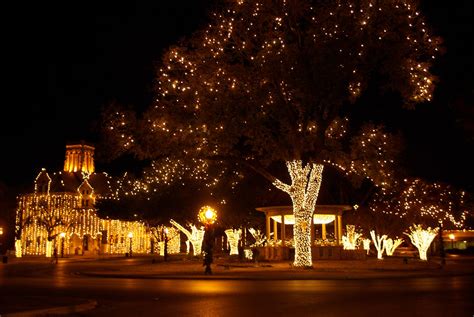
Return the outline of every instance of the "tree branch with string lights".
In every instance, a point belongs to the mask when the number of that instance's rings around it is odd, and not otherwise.
[[[431,182],[418,178],[407,178],[396,182],[398,183],[389,189],[382,189],[374,195],[372,199],[369,203],[369,207],[372,212],[380,214],[384,214],[390,217],[398,218],[400,222],[404,222],[406,228],[414,223],[434,227],[441,223],[444,228],[455,229],[465,229],[472,225],[473,218],[474,202],[472,194],[467,192],[452,185],[440,182]]]

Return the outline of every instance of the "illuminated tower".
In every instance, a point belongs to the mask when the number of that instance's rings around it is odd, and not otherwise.
[[[83,144],[79,144],[75,145],[66,145],[66,153],[64,167],[64,171],[69,172],[83,172],[87,174],[90,174],[94,172],[94,152],[95,148],[91,146]]]

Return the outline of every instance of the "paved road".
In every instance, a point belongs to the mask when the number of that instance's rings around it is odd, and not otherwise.
[[[13,303],[25,296],[45,301],[64,298],[78,298],[93,299],[98,302],[97,308],[75,315],[86,316],[257,316],[438,316],[474,316],[474,276],[389,279],[327,280],[196,280],[105,278],[91,277],[74,274],[81,265],[76,266],[60,265],[53,269],[47,265],[38,265],[33,271],[29,265],[17,266],[0,274],[0,301]]]

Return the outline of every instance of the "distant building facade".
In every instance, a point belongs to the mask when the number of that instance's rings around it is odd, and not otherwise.
[[[99,218],[94,207],[96,199],[111,192],[111,178],[105,173],[96,173],[94,163],[94,146],[82,144],[66,145],[66,154],[63,170],[50,174],[44,168],[40,171],[34,182],[34,188],[32,192],[17,196],[16,228],[17,236],[15,244],[16,256],[29,255],[41,255],[52,256],[55,249],[58,255],[88,255],[111,254],[124,254],[131,251],[135,253],[150,253],[154,243],[153,238],[142,221],[125,221]]]

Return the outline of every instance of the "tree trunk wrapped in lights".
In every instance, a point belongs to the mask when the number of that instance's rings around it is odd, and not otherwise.
[[[181,244],[180,233],[179,235],[180,230],[175,227],[168,227],[160,225],[152,228],[153,235],[157,242],[156,244],[159,250],[159,255],[164,256],[170,254],[175,254],[180,253],[180,248]],[[164,251],[166,247],[166,252]]]
[[[65,232],[69,230],[74,231],[74,227],[77,222],[77,211],[71,206],[75,206],[75,196],[66,194],[35,193],[21,196],[19,203],[21,212],[21,219],[17,219],[17,226],[21,226],[22,253],[27,254],[36,254],[34,255],[45,254],[47,258],[53,256],[53,243],[60,232]],[[39,239],[43,243],[33,243],[27,244],[26,241],[33,241]]]
[[[172,219],[169,222],[175,226],[185,234],[193,246],[193,255],[196,256],[201,255],[202,251],[202,243],[204,236],[204,230],[197,229],[195,225],[192,225],[192,232],[190,232],[178,223]]]
[[[46,251],[45,256],[48,257],[52,257],[53,251],[53,241],[47,240],[46,243]]]
[[[370,246],[371,240],[369,239],[363,239],[363,247],[365,251],[366,249],[367,255],[369,255],[370,250]]]
[[[251,250],[245,249],[244,251],[244,255],[245,259],[250,260],[253,258],[253,251]]]
[[[229,246],[230,246],[230,255],[237,255],[239,254],[238,249],[238,244],[241,237],[242,231],[241,229],[228,229],[224,231],[227,237]]]
[[[346,225],[346,235],[342,236],[343,249],[348,250],[354,250],[357,248],[357,244],[358,240],[361,235],[360,233],[355,232],[355,226],[353,225]]]
[[[383,248],[385,249],[387,256],[393,256],[394,251],[403,243],[403,239],[398,238],[394,240],[393,240],[390,238],[389,238],[383,241]]]
[[[17,258],[21,258],[22,256],[22,241],[20,240],[16,240],[15,243],[15,255]]]
[[[384,245],[386,245],[382,242],[388,237],[386,235],[378,236],[380,235],[375,235],[375,233],[373,230],[369,232],[371,236],[375,247],[377,251],[377,258],[379,259],[383,259]]]
[[[276,179],[273,184],[278,188],[289,194],[292,200],[293,206],[293,212],[295,219],[295,223],[293,227],[295,247],[295,256],[294,265],[302,267],[312,267],[311,242],[311,229],[314,210],[322,179],[323,165],[311,163],[304,165],[301,160],[295,160],[286,163],[291,179],[291,185],[286,184]]]
[[[164,245],[165,247],[165,242],[163,241],[159,241],[158,244],[159,254],[160,256],[164,256],[165,254]]]
[[[405,234],[410,237],[412,244],[418,249],[419,253],[419,258],[424,261],[427,261],[427,251],[433,240],[436,236],[438,232],[438,228],[434,228],[428,227],[427,229],[423,229],[421,225],[414,225],[409,228],[410,232]]]

